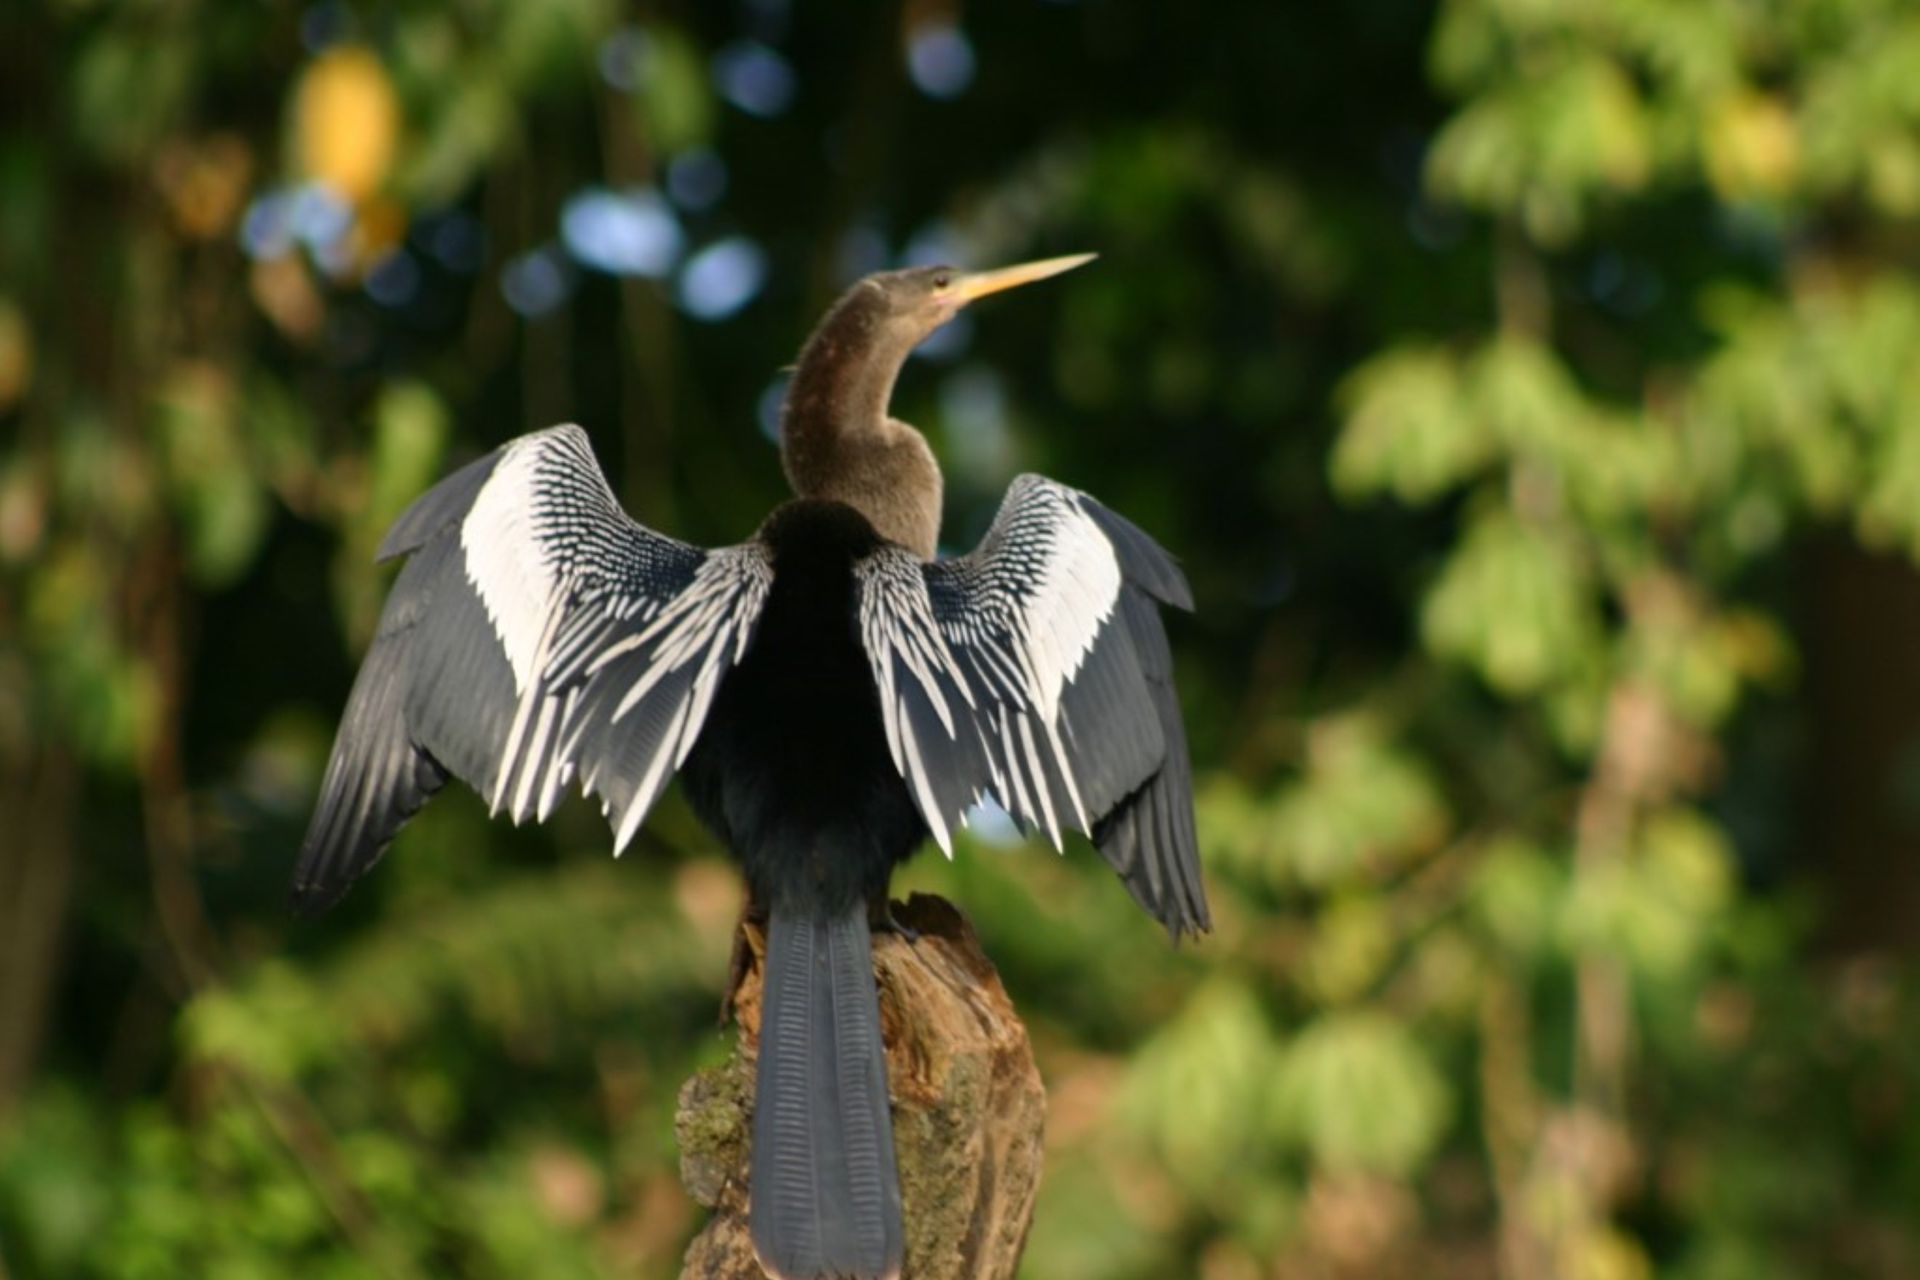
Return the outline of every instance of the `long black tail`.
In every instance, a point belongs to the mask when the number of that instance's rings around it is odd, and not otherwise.
[[[750,1225],[755,1250],[764,1269],[783,1280],[841,1277],[881,1280],[899,1276],[903,1258],[903,1227],[877,998],[864,903],[844,915],[828,918],[772,914],[769,924],[753,1134]]]

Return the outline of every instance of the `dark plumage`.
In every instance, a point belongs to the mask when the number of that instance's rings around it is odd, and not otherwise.
[[[876,689],[854,627],[853,563],[881,545],[870,523],[851,507],[816,499],[798,499],[779,508],[756,535],[772,551],[773,583],[752,648],[722,687],[682,775],[689,799],[702,819],[740,860],[758,904],[774,911],[820,909],[832,914],[853,909],[884,889],[892,868],[925,841],[928,831],[888,753]]]
[[[868,277],[837,303],[803,350],[783,415],[783,460],[795,493],[746,544],[704,551],[652,532],[621,512],[577,426],[526,435],[447,478],[405,512],[382,546],[382,557],[408,556],[350,698],[293,882],[299,906],[326,907],[377,861],[399,826],[451,776],[461,777],[515,819],[544,818],[572,785],[600,798],[622,848],[676,770],[696,811],[738,860],[769,927],[752,1165],[752,1232],[763,1266],[779,1277],[898,1275],[904,1240],[870,952],[869,905],[884,903],[892,869],[932,835],[944,848],[971,805],[986,795],[1058,844],[1068,828],[1088,834],[1140,903],[1177,936],[1210,926],[1194,836],[1186,747],[1159,606],[1192,607],[1180,570],[1145,533],[1086,495],[1032,475],[1017,478],[980,548],[960,559],[933,562],[941,498],[939,469],[920,434],[886,414],[894,378],[911,348],[971,300],[1084,262],[1063,258],[987,274],[934,267]]]

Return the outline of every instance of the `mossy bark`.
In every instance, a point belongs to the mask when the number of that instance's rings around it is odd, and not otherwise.
[[[907,1280],[1006,1280],[1016,1271],[1030,1224],[1043,1161],[1044,1095],[1026,1032],[970,926],[952,905],[935,897],[916,895],[894,909],[899,922],[920,935],[912,943],[896,932],[876,936],[874,952],[904,1211]],[[683,1182],[694,1199],[715,1212],[687,1251],[681,1280],[761,1280],[747,1229],[749,1151],[764,936],[757,926],[745,925],[753,961],[735,999],[740,1039],[729,1061],[692,1076],[681,1091],[676,1119]]]

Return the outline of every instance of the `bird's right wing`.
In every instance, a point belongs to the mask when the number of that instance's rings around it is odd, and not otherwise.
[[[440,482],[398,520],[380,549],[381,559],[408,555],[350,696],[294,877],[295,904],[316,909],[329,905],[377,861],[399,827],[452,773],[518,821],[548,816],[571,782],[599,797],[622,848],[696,740],[720,682],[747,649],[772,580],[772,565],[757,543],[705,551],[655,533],[627,517],[611,493],[580,427],[566,425],[522,437]]]
[[[891,544],[857,564],[861,636],[876,681],[889,747],[920,812],[943,848],[961,817],[983,794],[990,794],[1014,817],[1059,845],[1065,828],[1088,834],[1140,902],[1174,934],[1203,931],[1211,923],[1200,876],[1187,751],[1159,604],[1191,609],[1191,596],[1177,565],[1144,532],[1085,494],[1034,475],[1015,479],[990,530],[973,554],[930,564]]]

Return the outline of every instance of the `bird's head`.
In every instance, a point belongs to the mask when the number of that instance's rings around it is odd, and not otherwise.
[[[947,266],[918,267],[869,275],[854,285],[827,314],[801,352],[783,407],[781,441],[783,465],[797,495],[841,501],[858,509],[881,535],[930,559],[936,546],[942,495],[941,475],[933,452],[919,432],[889,415],[889,402],[899,370],[913,348],[970,303],[988,295],[1055,275],[1090,261],[1095,255],[1082,253],[981,272],[968,272]]]
[[[876,273],[865,278],[857,288],[858,293],[877,292],[882,324],[900,331],[915,344],[952,319],[961,309],[984,296],[1050,277],[1092,261],[1098,255],[1085,253],[1040,260],[993,270],[970,272],[942,264]]]

